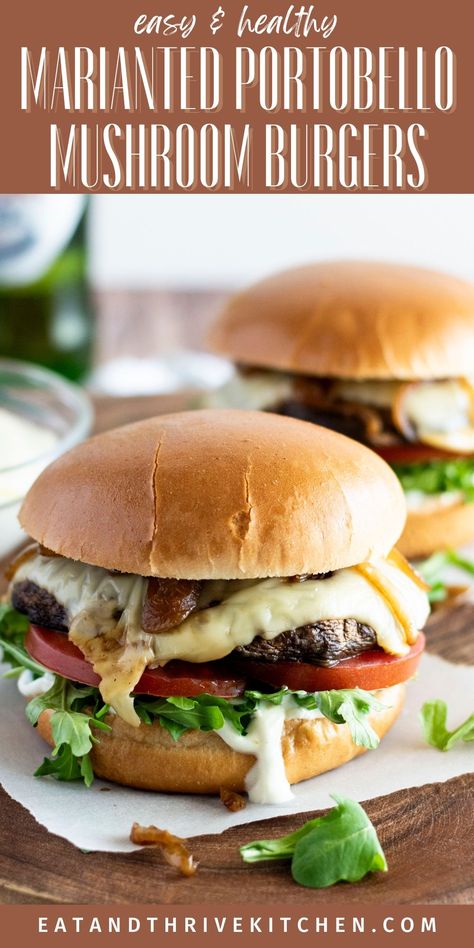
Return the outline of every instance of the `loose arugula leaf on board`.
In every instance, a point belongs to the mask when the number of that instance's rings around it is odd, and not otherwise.
[[[357,882],[372,871],[387,871],[387,863],[374,826],[359,803],[337,795],[332,795],[337,805],[325,815],[307,822],[298,831],[276,840],[256,840],[240,848],[243,861],[250,863],[271,860],[291,859],[291,871],[295,881],[304,886],[314,888],[324,888],[341,881]]]
[[[291,869],[294,880],[305,887],[322,888],[328,887],[340,881],[357,882],[369,873],[375,871],[387,871],[387,863],[374,826],[359,803],[337,795],[331,795],[338,805],[318,820],[316,825],[296,843]]]
[[[423,705],[420,715],[423,730],[426,742],[442,751],[448,751],[460,741],[469,742],[474,741],[474,712],[462,724],[452,731],[447,730],[447,703],[440,699],[427,702]]]
[[[465,557],[461,556],[454,550],[446,550],[444,551],[438,551],[422,562],[417,564],[417,569],[423,578],[430,586],[428,597],[431,603],[443,601],[448,598],[449,590],[449,584],[446,583],[443,577],[445,573],[446,567],[452,566],[469,575],[474,576],[474,561],[470,560]]]
[[[292,833],[274,840],[256,840],[244,845],[240,848],[240,852],[244,861],[250,863],[272,860],[286,860],[291,859],[294,853],[296,844],[301,838],[309,833],[318,822],[318,818],[306,822],[299,830]]]

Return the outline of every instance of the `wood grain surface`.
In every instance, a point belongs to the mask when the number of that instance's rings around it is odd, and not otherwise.
[[[31,815],[0,789],[0,901],[4,903],[136,902],[151,903],[247,902],[290,903],[319,902],[474,903],[474,775],[468,775],[442,783],[406,790],[368,801],[365,808],[377,828],[391,871],[371,877],[356,885],[343,884],[321,891],[306,890],[292,883],[287,865],[267,864],[243,865],[237,847],[253,838],[289,833],[315,814],[286,817],[229,830],[220,836],[202,836],[192,840],[191,850],[200,863],[197,874],[191,879],[178,878],[155,851],[138,850],[131,854],[83,853],[37,824]],[[437,611],[430,620],[427,635],[427,649],[452,661],[474,663],[474,604],[464,603]],[[101,400],[97,407],[97,430],[159,411],[182,407],[182,399]]]

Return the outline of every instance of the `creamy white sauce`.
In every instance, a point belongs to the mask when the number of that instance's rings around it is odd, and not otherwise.
[[[57,434],[52,431],[0,406],[0,443],[2,447],[2,458],[1,467],[13,467],[37,458],[42,454],[48,452],[57,442]],[[0,497],[10,496],[12,490],[15,490],[14,484],[5,479],[4,474],[0,479]]]
[[[51,689],[54,683],[54,676],[51,672],[46,672],[38,678],[34,678],[33,673],[28,669],[24,669],[21,673],[17,680],[17,686],[20,693],[29,700],[36,697],[43,695]]]
[[[1,447],[0,470],[0,556],[7,555],[25,536],[19,525],[17,518],[22,499],[33,482],[39,475],[48,462],[59,438],[56,433],[0,406],[0,443]]]
[[[290,695],[283,699],[281,705],[261,704],[255,713],[250,724],[247,735],[240,735],[227,723],[217,732],[223,741],[236,752],[254,756],[256,761],[246,776],[246,788],[251,802],[263,804],[280,804],[290,801],[294,796],[286,774],[282,746],[282,737],[286,720],[305,719],[311,720],[324,717],[318,709],[312,711],[298,706]],[[385,708],[392,707],[392,692],[398,687],[379,690],[377,694]]]
[[[285,696],[279,706],[262,702],[254,713],[246,735],[241,735],[227,722],[217,732],[223,741],[236,752],[255,756],[256,760],[246,777],[246,789],[252,802],[262,804],[266,803],[277,804],[288,802],[293,796],[286,774],[281,743],[285,721],[295,719],[315,719],[323,716],[318,709],[312,711],[299,707],[291,696]]]
[[[370,565],[375,578],[382,582],[390,594],[389,599],[355,568],[342,569],[326,579],[297,582],[276,578],[219,584],[211,583],[209,591],[203,590],[202,605],[214,597],[217,587],[224,598],[220,604],[194,613],[172,631],[149,635],[141,629],[141,617],[147,579],[135,575],[109,574],[106,570],[71,561],[65,558],[36,555],[19,566],[14,578],[14,583],[27,579],[48,590],[66,608],[71,623],[69,637],[82,651],[102,680],[100,686],[102,696],[124,720],[135,726],[140,725],[130,695],[147,666],[165,665],[169,660],[178,659],[200,663],[224,658],[238,646],[250,644],[257,635],[269,640],[286,631],[324,619],[351,617],[375,630],[378,644],[387,652],[398,655],[406,653],[429,615],[429,604],[425,593],[404,572],[385,560],[378,560]],[[390,598],[398,605],[406,620],[403,626],[393,609]]]

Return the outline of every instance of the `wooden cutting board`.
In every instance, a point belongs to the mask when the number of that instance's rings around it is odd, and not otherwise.
[[[231,829],[220,836],[202,836],[192,840],[191,850],[201,865],[192,880],[178,877],[156,852],[143,850],[130,854],[82,853],[67,842],[50,834],[25,810],[0,789],[0,901],[4,903],[59,903],[136,902],[150,903],[249,902],[302,903],[307,902],[474,903],[474,774],[470,774],[439,784],[405,790],[369,801],[365,807],[378,831],[391,871],[376,875],[356,885],[344,884],[320,891],[307,890],[292,883],[287,866],[274,864],[243,865],[239,855],[239,845],[263,834],[270,837],[291,832],[316,813],[281,818]],[[474,664],[474,604],[462,603],[436,612],[430,620],[427,633],[427,650],[453,661]],[[115,424],[157,411],[162,405],[154,398],[152,410],[129,401],[112,400],[98,408],[97,427],[102,429],[112,417]],[[166,410],[175,408],[167,399]]]

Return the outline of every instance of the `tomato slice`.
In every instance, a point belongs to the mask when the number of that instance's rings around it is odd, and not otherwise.
[[[134,690],[135,694],[146,694],[164,697],[172,696],[191,697],[204,693],[231,698],[242,694],[246,686],[245,678],[237,674],[223,662],[200,664],[174,661],[167,664],[164,668],[146,669]],[[97,687],[101,681],[92,666],[84,657],[79,649],[71,642],[66,634],[31,625],[25,640],[25,646],[30,656],[48,669],[70,680]]]
[[[440,460],[440,461],[458,459],[459,455],[451,452],[420,443],[410,443],[406,443],[382,446],[375,445],[371,447],[389,464],[401,464],[399,465],[422,463]]]
[[[418,639],[405,656],[392,656],[380,649],[370,650],[350,659],[344,660],[329,669],[305,663],[280,661],[272,663],[245,660],[231,665],[220,661],[199,664],[176,661],[168,663],[164,668],[146,669],[134,690],[135,694],[147,694],[165,697],[176,695],[190,697],[205,693],[230,698],[240,696],[248,685],[249,679],[277,687],[286,686],[293,690],[317,691],[359,687],[368,691],[389,687],[407,680],[415,674],[425,643],[424,633],[419,633]],[[31,625],[26,637],[25,646],[30,656],[50,670],[71,680],[97,687],[101,681],[92,666],[65,634]]]
[[[328,690],[349,689],[357,687],[369,691],[387,687],[404,682],[413,676],[417,668],[425,643],[425,636],[420,632],[416,642],[407,654],[401,657],[390,655],[381,649],[373,649],[352,658],[344,660],[332,667],[328,668],[297,662],[280,661],[273,663],[250,661],[245,661],[245,673],[249,677],[276,687],[286,686],[293,690],[301,690],[311,692]],[[243,662],[238,666],[243,671]]]

